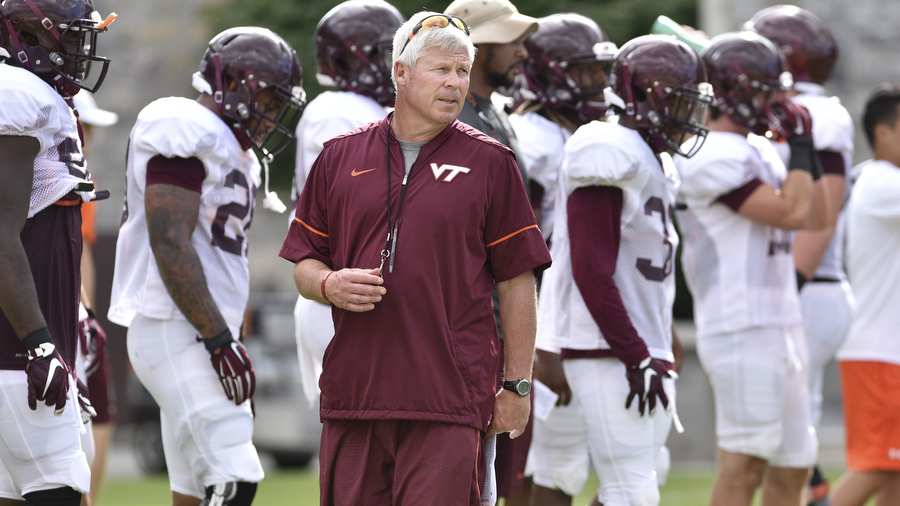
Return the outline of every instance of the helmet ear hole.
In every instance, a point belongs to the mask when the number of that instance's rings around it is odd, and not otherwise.
[[[38,36],[31,32],[23,31],[19,32],[19,36],[22,40],[23,45],[33,47],[40,45],[40,40]]]

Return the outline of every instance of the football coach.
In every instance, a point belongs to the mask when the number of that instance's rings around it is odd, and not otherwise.
[[[549,267],[550,257],[527,198],[514,155],[508,147],[456,120],[465,102],[475,50],[465,23],[455,16],[422,11],[399,28],[393,40],[392,71],[397,93],[395,110],[384,119],[329,140],[311,170],[280,255],[295,263],[294,278],[301,296],[331,304],[336,334],[325,354],[320,382],[323,426],[320,455],[321,505],[480,505],[490,464],[485,458],[485,438],[501,432],[522,433],[528,419],[536,316],[535,271]],[[491,298],[496,283],[507,347],[501,361]],[[497,367],[503,367],[504,388],[496,392]]]

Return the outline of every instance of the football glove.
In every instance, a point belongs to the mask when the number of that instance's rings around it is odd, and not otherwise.
[[[213,367],[218,375],[227,397],[238,405],[253,397],[255,390],[255,374],[245,347],[241,342],[234,339],[230,331],[227,330],[212,338],[202,340],[210,356]]]
[[[82,423],[86,424],[92,419],[98,415],[95,409],[92,405],[89,396],[88,387],[79,379],[76,380],[77,392],[77,398],[81,411]]]
[[[102,328],[96,320],[92,311],[87,309],[88,317],[80,321],[78,327],[79,336],[82,352],[85,356],[85,379],[89,378],[101,367],[106,349],[107,336]]]
[[[791,149],[791,155],[788,165],[788,170],[799,169],[808,172],[814,180],[819,179],[823,172],[819,159],[814,147],[812,132],[812,120],[808,110],[803,106],[789,100],[775,104],[770,110],[775,119],[770,118],[770,124],[777,137],[785,138]]]
[[[69,369],[53,343],[48,329],[46,327],[30,334],[22,341],[27,347],[27,356],[28,360],[26,367],[28,398],[28,405],[31,410],[37,410],[37,401],[43,401],[48,406],[54,406],[54,415],[59,416],[64,412],[69,386]]]
[[[664,408],[668,409],[669,401],[663,386],[663,378],[671,376],[662,361],[647,356],[637,365],[627,369],[626,374],[630,389],[625,406],[626,410],[629,409],[634,399],[638,398],[638,411],[642,417],[646,408],[649,404],[649,416],[655,416],[656,398],[658,397]]]

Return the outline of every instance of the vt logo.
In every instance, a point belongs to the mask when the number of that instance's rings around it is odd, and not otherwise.
[[[444,177],[443,181],[449,183],[460,173],[468,174],[471,169],[464,167],[452,165],[441,165],[440,167],[435,163],[431,163],[430,165],[436,179],[437,181],[446,170],[450,172]]]

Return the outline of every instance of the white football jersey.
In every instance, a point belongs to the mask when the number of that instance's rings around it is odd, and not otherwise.
[[[792,99],[808,109],[812,120],[814,148],[818,151],[830,151],[838,153],[842,156],[847,178],[852,165],[854,150],[854,127],[853,120],[849,113],[841,104],[839,97],[826,97],[824,87],[815,83],[797,82],[794,87],[802,93]],[[841,211],[835,232],[823,255],[822,259],[815,273],[816,277],[840,280],[846,279],[843,266],[842,248],[846,219],[846,211]],[[780,142],[775,145],[786,166],[790,157],[790,148],[786,142]],[[847,184],[845,192],[845,199],[849,197],[851,185]],[[844,201],[833,204],[844,205]]]
[[[541,221],[539,225],[546,241],[552,233],[558,171],[562,161],[565,142],[572,136],[571,132],[536,112],[528,112],[524,114],[514,114],[509,116],[509,120],[518,139],[520,150],[519,154],[524,160],[529,179],[541,185],[545,189],[541,203]]]
[[[34,161],[34,173],[28,219],[76,189],[79,184],[90,180],[82,150],[75,117],[68,104],[55,90],[28,70],[0,63],[0,95],[4,104],[0,108],[0,135],[33,137],[39,141],[39,151]],[[77,192],[86,201],[93,197],[92,192]]]
[[[621,235],[616,268],[613,276],[629,318],[637,333],[645,342],[652,357],[672,362],[671,313],[675,290],[672,268],[679,237],[671,221],[679,179],[670,157],[664,154],[658,159],[638,132],[612,123],[594,121],[579,128],[566,143],[563,161],[559,173],[553,238],[551,246],[552,266],[544,272],[539,303],[539,338],[541,350],[557,351],[561,348],[588,350],[610,348],[589,310],[573,278],[568,228],[567,205],[569,196],[578,188],[594,186],[612,186],[622,189]]]
[[[860,171],[847,207],[848,216],[847,233],[847,269],[857,305],[849,335],[837,352],[837,359],[887,362],[900,365],[900,341],[897,337],[897,330],[900,326],[900,291],[896,290],[900,282],[900,211],[900,168],[884,160],[864,162],[865,170]]]
[[[372,98],[349,91],[325,91],[309,102],[305,108],[296,129],[296,137],[297,145],[293,200],[297,201],[311,168],[322,149],[324,142],[339,135],[356,129],[369,123],[383,119],[388,111]]]
[[[675,162],[682,179],[679,200],[687,208],[677,215],[683,239],[682,264],[685,278],[694,298],[694,316],[698,337],[735,332],[758,326],[785,326],[799,324],[801,320],[792,252],[793,233],[756,222],[742,216],[717,199],[756,179],[778,190],[787,174],[784,164],[769,140],[752,134],[746,137],[735,133],[710,132],[702,149],[689,160],[678,156]]]
[[[115,270],[108,318],[119,325],[128,326],[136,313],[152,318],[168,320],[184,318],[165,288],[149,243],[144,200],[148,162],[153,156],[196,158],[202,162],[206,173],[202,185],[198,222],[192,236],[192,243],[200,259],[209,289],[216,304],[232,331],[236,332],[243,320],[249,293],[249,279],[246,232],[251,222],[256,192],[260,184],[260,164],[252,150],[243,150],[229,127],[209,109],[190,99],[171,97],[160,99],[150,104],[141,111],[131,132],[127,157],[127,181],[125,206],[117,243]]]

